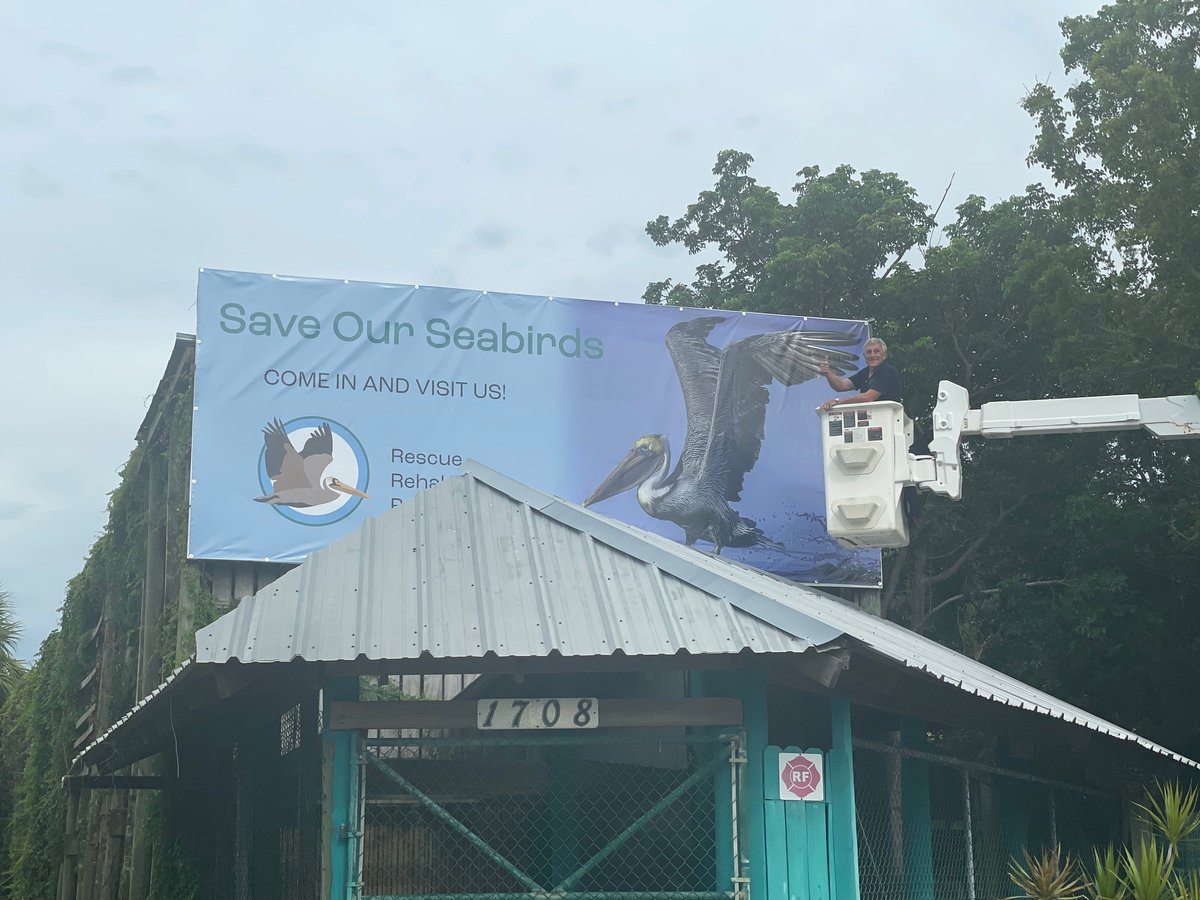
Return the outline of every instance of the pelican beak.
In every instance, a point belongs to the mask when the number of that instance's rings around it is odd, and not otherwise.
[[[329,486],[344,493],[362,498],[369,499],[368,495],[351,486],[346,484],[335,478],[330,480]]]
[[[643,446],[635,445],[604,480],[582,504],[586,507],[621,493],[638,485],[654,472],[660,462],[661,454]]]

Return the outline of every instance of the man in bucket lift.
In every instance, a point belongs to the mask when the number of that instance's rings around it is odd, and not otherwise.
[[[828,357],[822,360],[820,370],[832,388],[837,391],[859,390],[858,394],[844,398],[834,398],[822,404],[821,408],[827,410],[841,404],[881,401],[902,402],[902,383],[899,371],[887,361],[887,346],[880,338],[870,338],[864,346],[864,355],[868,365],[849,378],[841,377],[830,371]]]
[[[887,361],[887,347],[884,341],[878,338],[871,338],[865,343],[863,353],[868,365],[849,378],[841,377],[830,371],[827,357],[821,361],[820,370],[834,390],[841,391],[856,390],[860,392],[850,397],[830,399],[821,405],[821,409],[828,410],[840,405],[878,401],[891,401],[902,403],[902,380],[899,371]],[[919,524],[922,501],[915,487],[909,486],[902,491],[902,507],[911,527]],[[913,449],[922,450],[918,445],[924,443],[924,452],[928,449],[928,436],[919,432]]]

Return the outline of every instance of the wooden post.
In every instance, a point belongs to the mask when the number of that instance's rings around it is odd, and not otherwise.
[[[751,897],[766,899],[766,836],[764,818],[764,787],[763,756],[767,743],[767,682],[765,670],[750,667],[733,670],[717,670],[704,672],[699,680],[699,691],[706,697],[732,697],[740,699],[743,725],[746,738],[745,752],[747,759],[739,828],[739,845],[742,862],[742,876],[748,877]],[[718,822],[718,839],[725,837]],[[696,679],[702,673],[693,672],[691,678]]]
[[[735,848],[733,815],[736,804],[734,800],[736,789],[735,784],[731,779],[738,778],[738,772],[719,769],[713,774],[713,789],[715,800],[714,830],[716,851],[715,863],[717,884],[721,889],[731,889],[735,872],[734,857]],[[704,670],[696,670],[688,673],[687,690],[689,698],[704,698],[711,687],[711,673]],[[704,733],[718,734],[723,730],[715,726],[703,726]],[[729,754],[727,747],[718,746],[714,752]],[[735,768],[731,762],[730,770]]]
[[[358,732],[334,730],[328,720],[329,707],[332,700],[358,700],[358,680],[355,675],[326,679],[322,690],[326,715],[325,729],[322,736],[324,764],[323,783],[323,858],[322,900],[349,900],[355,860],[351,853],[352,843],[349,837],[358,828],[354,811],[356,794],[357,760],[355,754]]]
[[[251,819],[254,832],[251,842],[250,866],[251,870],[251,882],[255,896],[269,897],[280,896],[280,845],[278,836],[280,820],[279,799],[281,790],[279,748],[279,714],[271,708],[260,708],[255,714],[256,720],[249,730],[249,740],[245,745],[249,751],[248,763],[252,771]]]
[[[1010,778],[996,777],[993,782],[993,791],[997,797],[1003,837],[1004,852],[1007,858],[1020,859],[1029,842],[1029,831],[1030,783]],[[1030,771],[1029,761],[1012,754],[1008,739],[1000,739],[997,750],[997,764],[1002,767],[1023,771]]]
[[[857,816],[854,786],[851,710],[850,702],[843,698],[830,698],[832,746],[826,757],[827,798],[829,806],[830,855],[830,872],[835,897],[839,900],[856,900],[860,896],[857,836]]]
[[[58,896],[59,900],[76,900],[78,869],[78,860],[80,853],[77,825],[81,790],[76,785],[68,783],[68,802],[64,840],[63,855],[60,872]]]
[[[163,503],[163,490],[164,462],[160,452],[150,451],[148,462],[148,481],[145,550],[146,555],[143,584],[143,599],[141,612],[138,669],[137,699],[144,697],[159,685],[162,664],[158,630],[164,604],[165,572],[165,527]]]
[[[904,758],[901,763],[901,795],[903,826],[905,872],[908,889],[907,896],[913,900],[932,900],[934,893],[932,847],[932,823],[930,789],[930,763],[922,759]],[[902,740],[905,746],[917,749],[926,749],[925,722],[906,718],[902,724]]]

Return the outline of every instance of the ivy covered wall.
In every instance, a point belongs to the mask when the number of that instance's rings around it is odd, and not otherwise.
[[[145,895],[152,875],[163,896],[186,897],[191,880],[163,833],[165,801],[146,791],[136,796],[125,790],[84,791],[79,808],[76,846],[64,846],[67,796],[61,781],[74,755],[109,727],[194,651],[194,631],[220,614],[204,571],[186,559],[194,343],[181,337],[108,506],[108,519],[81,572],[68,583],[59,626],[42,644],[36,664],[0,712],[0,781],[11,793],[13,812],[7,831],[0,839],[0,899],[55,900],[64,852],[77,854],[78,898]],[[150,773],[155,765],[149,760],[140,770]]]

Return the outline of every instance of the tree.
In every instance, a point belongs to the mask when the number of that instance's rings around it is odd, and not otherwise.
[[[1119,0],[1093,15],[1065,19],[1061,26],[1067,41],[1061,53],[1067,73],[1078,77],[1062,98],[1046,84],[1038,85],[1023,102],[1039,129],[1029,160],[1046,167],[1067,193],[1065,200],[1079,226],[1106,265],[1107,292],[1099,292],[1073,313],[1093,324],[1089,334],[1063,349],[1061,364],[1088,370],[1100,382],[1119,383],[1125,391],[1178,393],[1193,384],[1195,351],[1200,342],[1200,56],[1200,4],[1186,0]],[[1098,356],[1101,366],[1088,366],[1087,361]],[[1182,385],[1180,376],[1184,371],[1192,373]]]
[[[0,706],[3,706],[5,699],[15,688],[20,677],[24,672],[24,668],[20,660],[16,657],[17,643],[21,635],[21,628],[15,617],[9,592],[0,588]]]
[[[968,198],[945,229],[946,244],[923,250],[924,266],[910,266],[901,256],[929,231],[929,213],[898,176],[837,169],[829,177],[804,169],[792,205],[748,177],[749,156],[728,152],[717,159],[718,182],[677,220],[659,216],[646,229],[658,244],[679,241],[694,253],[715,247],[721,257],[698,268],[693,285],[659,282],[647,288],[647,300],[729,306],[770,312],[871,318],[903,369],[908,412],[927,420],[939,379],[954,380],[970,389],[972,403],[1092,393],[1140,391],[1195,369],[1153,349],[1162,334],[1159,320],[1130,318],[1117,330],[1093,317],[1131,302],[1119,273],[1080,217],[1080,205],[1037,187],[991,206],[981,197]],[[1174,676],[1200,655],[1200,607],[1194,601],[1200,558],[1193,545],[1200,499],[1187,452],[1137,435],[1080,435],[969,442],[964,448],[968,479],[963,502],[931,498],[911,546],[885,555],[884,614],[998,668],[1184,751],[1200,744],[1200,724],[1176,713],[1182,705],[1200,705],[1200,686]],[[1138,367],[1132,359],[1152,361],[1157,374],[1117,388],[1114,382]]]
[[[0,588],[0,897],[6,896],[6,862],[8,858],[9,825],[13,814],[15,789],[20,763],[23,759],[18,743],[15,726],[17,701],[16,695],[26,670],[15,654],[21,631],[13,613],[10,594]]]
[[[664,215],[648,223],[646,231],[658,246],[681,243],[694,255],[714,246],[723,258],[699,266],[691,286],[668,280],[651,284],[643,295],[647,302],[755,310],[783,314],[804,312],[811,315],[838,316],[860,308],[876,293],[878,270],[890,261],[889,272],[928,235],[933,222],[927,207],[916,199],[915,191],[895,174],[872,170],[861,173],[842,165],[826,176],[814,165],[799,170],[794,203],[784,204],[773,190],[759,185],[748,173],[753,159],[747,152],[721,151],[713,170],[718,182],[674,221]]]

